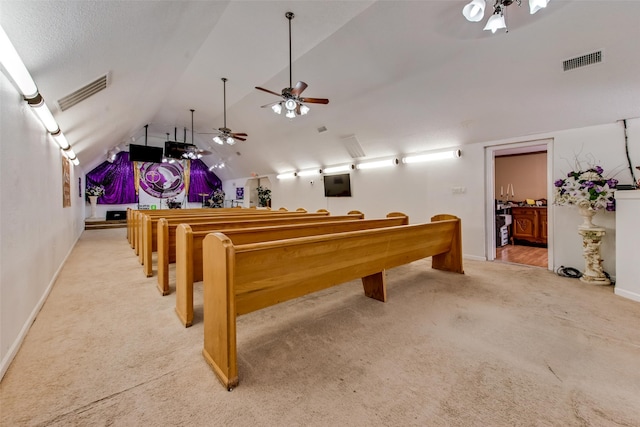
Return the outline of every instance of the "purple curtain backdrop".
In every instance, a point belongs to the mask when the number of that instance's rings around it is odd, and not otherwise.
[[[138,198],[135,192],[134,179],[133,162],[129,161],[129,152],[119,152],[116,157],[113,163],[105,162],[95,168],[86,175],[86,187],[102,185],[105,189],[105,194],[97,199],[99,204],[129,204],[138,202]]]
[[[104,162],[86,175],[86,187],[103,185],[106,194],[98,198],[98,204],[129,204],[138,202],[138,198],[135,192],[134,177],[134,163],[129,161],[129,152],[119,152],[113,163]],[[191,160],[190,171],[190,185],[188,202],[202,202],[201,193],[211,194],[217,189],[222,187],[221,180],[213,173],[209,171],[205,163],[199,160]]]
[[[191,160],[190,171],[190,185],[188,199],[189,202],[202,202],[202,196],[198,196],[205,193],[210,195],[217,189],[222,188],[221,180],[212,172],[208,168],[206,164],[197,158],[196,160]]]

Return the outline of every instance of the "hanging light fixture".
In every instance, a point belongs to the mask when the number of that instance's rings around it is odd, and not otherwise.
[[[505,17],[505,8],[515,2],[520,7],[522,0],[495,0],[494,7],[494,12],[483,29],[495,33],[498,29],[507,28]],[[465,6],[462,11],[463,16],[470,22],[478,22],[482,20],[486,6],[485,0],[473,0]],[[546,7],[550,0],[529,0],[530,14],[534,14],[539,10]]]
[[[292,81],[292,54],[291,31],[291,21],[295,16],[293,12],[286,12],[285,16],[289,22],[289,87],[282,89],[281,94],[257,86],[256,89],[278,96],[282,97],[282,100],[261,106],[264,108],[269,107],[277,114],[282,114],[283,106],[286,111],[284,115],[288,118],[294,118],[298,115],[306,115],[310,109],[305,103],[328,104],[329,100],[325,98],[317,98],[301,97],[302,93],[308,86],[304,81],[298,81],[294,87]]]

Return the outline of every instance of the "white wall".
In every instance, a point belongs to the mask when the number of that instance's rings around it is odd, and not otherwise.
[[[78,197],[78,178],[83,176],[81,169],[71,166],[71,207],[62,208],[62,155],[56,144],[4,74],[0,73],[0,284],[0,378],[4,375],[19,346],[52,287],[58,272],[84,228],[84,200]]]
[[[554,180],[564,176],[572,169],[575,158],[590,159],[605,169],[605,173],[616,174],[621,183],[631,184],[631,175],[628,169],[624,149],[624,134],[621,122],[603,125],[528,136],[455,147],[462,149],[462,157],[437,163],[401,164],[392,168],[368,170],[355,170],[351,172],[352,198],[325,198],[321,176],[280,180],[271,175],[273,208],[285,207],[290,210],[302,207],[310,211],[324,208],[337,215],[345,214],[350,210],[360,210],[369,218],[382,217],[393,210],[408,213],[411,223],[428,222],[432,215],[440,213],[455,214],[463,220],[463,251],[466,257],[477,259],[487,259],[485,205],[493,200],[486,190],[484,156],[485,147],[549,138],[554,139],[552,164]],[[554,270],[561,265],[574,267],[583,270],[582,243],[576,229],[581,222],[576,208],[551,205],[553,197],[548,199],[553,213],[552,233],[553,259],[550,269]],[[615,277],[615,212],[599,212],[594,219],[595,223],[606,228],[607,233],[601,248],[605,271]],[[640,119],[628,120],[629,149],[633,167],[640,165]],[[452,191],[456,187],[465,189],[463,193]],[[247,179],[234,180],[237,185]],[[636,178],[640,177],[640,171],[636,171]],[[225,182],[223,186],[230,186],[231,182]]]

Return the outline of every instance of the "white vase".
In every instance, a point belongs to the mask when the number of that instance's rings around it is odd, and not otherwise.
[[[91,214],[90,218],[97,218],[97,202],[98,196],[88,196],[90,201],[91,207]]]
[[[579,210],[580,214],[583,218],[583,223],[578,228],[585,229],[597,228],[597,227],[592,221],[593,216],[596,214],[596,211],[590,208],[584,208],[580,207]]]

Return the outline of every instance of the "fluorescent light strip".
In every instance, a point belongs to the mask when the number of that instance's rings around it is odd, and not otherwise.
[[[0,25],[0,61],[25,98],[29,99],[37,96],[38,90],[31,76],[7,35],[3,28]]]
[[[398,164],[398,159],[393,158],[395,159],[389,159],[377,161],[368,162],[364,163],[360,163],[356,165],[356,168],[360,170],[361,169],[370,169],[377,168],[394,166]]]
[[[285,173],[279,174],[275,177],[278,179],[286,179],[295,178],[297,174],[294,172],[288,172],[290,173]]]
[[[415,155],[408,156],[403,158],[402,162],[406,164],[423,162],[430,161],[441,160],[453,158],[458,158],[462,155],[460,150],[451,150],[453,151],[448,151]]]
[[[47,130],[51,133],[56,133],[60,130],[56,121],[48,107],[46,105],[43,98],[39,95],[35,98],[31,99],[27,101],[43,124]]]
[[[62,150],[66,150],[70,148],[70,145],[67,140],[63,133],[59,130],[58,131],[58,132],[52,134],[53,137]]]
[[[327,174],[341,172],[346,172],[355,169],[355,165],[353,164],[348,164],[346,165],[328,167],[324,169],[322,169],[322,173]]]
[[[321,171],[320,169],[308,169],[310,170],[306,170],[297,172],[297,176],[302,177],[313,176],[318,175],[322,172]]]

